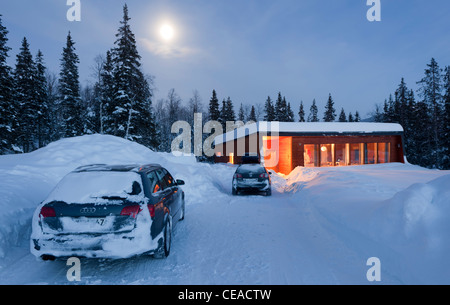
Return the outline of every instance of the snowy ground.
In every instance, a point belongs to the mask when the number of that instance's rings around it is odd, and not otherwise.
[[[392,164],[326,169],[313,169],[297,168],[288,176],[273,175],[273,196],[269,198],[257,196],[231,196],[231,182],[234,166],[201,164],[189,157],[175,157],[169,154],[155,153],[137,144],[110,136],[93,135],[59,141],[30,154],[0,157],[0,284],[68,284],[66,273],[68,268],[65,261],[43,262],[31,255],[29,249],[30,221],[34,210],[64,175],[78,166],[93,163],[159,163],[166,167],[175,177],[186,181],[186,220],[175,229],[171,255],[165,261],[143,256],[124,260],[81,259],[81,284],[370,284],[366,279],[368,257],[377,257],[381,260],[381,284],[450,284],[450,265],[447,260],[450,253],[450,172],[429,170],[410,165]]]

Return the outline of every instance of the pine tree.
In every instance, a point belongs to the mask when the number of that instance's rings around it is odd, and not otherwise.
[[[281,92],[280,93],[279,91],[277,100],[275,104],[275,120],[281,122],[286,122],[288,121],[288,117],[287,113],[288,109],[287,110],[287,105],[285,97],[282,97]]]
[[[10,49],[7,45],[8,40],[7,36],[8,32],[2,23],[2,15],[0,15],[0,154],[9,153],[13,151],[13,144],[15,123],[17,109],[13,108],[15,104],[11,103],[12,98],[13,84],[11,73],[11,69],[7,63],[8,53]]]
[[[314,99],[310,108],[310,113],[308,117],[308,122],[319,122],[318,113],[318,109],[316,104],[316,100]]]
[[[208,116],[210,121],[218,121],[220,117],[219,103],[216,92],[217,91],[213,90],[211,99],[210,100],[209,105],[209,109]]]
[[[302,102],[301,100],[298,114],[299,116],[299,122],[306,122],[305,117],[305,113],[304,109],[303,100]]]
[[[264,120],[270,122],[275,121],[276,119],[275,113],[275,109],[272,101],[270,97],[269,95],[265,103],[265,113]]]
[[[331,122],[335,121],[336,115],[334,107],[334,103],[331,94],[329,94],[329,97],[326,105],[325,108],[324,119],[323,117],[324,122]]]
[[[36,126],[37,115],[39,111],[39,106],[35,96],[35,82],[36,70],[32,55],[26,37],[22,41],[22,45],[16,59],[16,66],[14,72],[14,84],[15,90],[14,99],[15,107],[19,110],[18,115],[19,124],[15,133],[16,142],[15,144],[20,146],[25,153],[30,152],[37,148],[37,143],[35,143],[37,127]]]
[[[286,118],[287,122],[294,122],[295,120],[295,115],[291,107],[290,101],[288,104],[287,102]]]
[[[47,90],[46,69],[42,52],[39,49],[38,51],[35,62],[36,67],[35,71],[34,88],[35,96],[38,107],[38,111],[36,120],[37,136],[38,147],[40,148],[46,145],[51,142],[50,135],[50,126],[51,122],[50,117],[50,109],[49,98]]]
[[[425,76],[416,84],[420,85],[419,90],[419,95],[422,99],[423,102],[427,104],[430,111],[431,124],[430,127],[430,137],[431,135],[430,148],[432,154],[430,157],[432,161],[431,164],[436,168],[440,168],[441,153],[440,140],[440,136],[442,133],[442,126],[440,118],[440,113],[442,113],[442,86],[441,71],[438,64],[433,57],[425,70]]]
[[[442,144],[443,150],[442,169],[450,170],[450,66],[446,66],[445,73],[443,78],[444,96],[443,94],[444,104],[444,108],[442,124],[443,128],[442,135]]]
[[[347,122],[347,118],[345,113],[344,108],[342,108],[339,116],[339,122]]]
[[[382,110],[381,112],[380,107],[377,103],[375,106],[375,112],[373,116],[374,122],[383,122],[383,119],[384,121]]]
[[[83,134],[83,122],[81,116],[81,103],[80,90],[78,66],[79,62],[78,56],[75,52],[74,41],[72,40],[71,33],[69,32],[66,45],[63,50],[61,62],[61,68],[59,84],[59,103],[62,114],[63,122],[62,121],[63,137],[69,137],[78,136]]]
[[[348,116],[348,122],[355,122],[354,118],[351,112],[350,112]]]
[[[244,122],[245,120],[245,113],[244,108],[242,103],[241,103],[238,115],[238,120]]]
[[[226,103],[226,115],[225,117],[226,121],[230,122],[234,122],[236,118],[235,116],[234,107],[233,103],[230,97],[228,97]]]
[[[408,109],[407,108],[407,100],[409,92],[409,91],[404,80],[404,78],[402,78],[398,88],[395,93],[394,107],[393,122],[399,123],[403,126],[407,124],[406,120],[407,120]]]
[[[117,133],[118,122],[115,120],[116,118],[113,113],[115,109],[114,99],[115,95],[114,70],[114,65],[112,59],[112,55],[111,51],[107,51],[106,58],[101,71],[100,77],[100,81],[98,85],[100,92],[99,118],[100,120],[100,133],[105,134],[109,134],[113,135]]]
[[[361,120],[360,116],[358,111],[355,112],[354,122],[360,122]]]
[[[145,76],[141,69],[140,56],[137,49],[135,36],[131,29],[129,21],[131,20],[128,14],[128,8],[126,3],[123,8],[123,19],[116,35],[115,47],[112,51],[112,61],[114,65],[114,74],[115,94],[112,106],[114,110],[112,114],[117,126],[116,135],[132,140],[151,148],[155,148],[159,145],[158,134],[155,123],[155,118],[152,111],[152,92],[150,88],[149,78]]]
[[[251,110],[249,116],[247,120],[249,122],[257,122],[258,120],[256,116],[256,110],[254,106],[255,105],[252,105]]]

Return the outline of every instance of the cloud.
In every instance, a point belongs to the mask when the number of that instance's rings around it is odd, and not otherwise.
[[[170,44],[159,42],[149,40],[149,39],[143,38],[139,39],[146,50],[151,53],[157,56],[165,58],[183,58],[199,54],[201,50],[185,46],[179,46],[174,44]]]

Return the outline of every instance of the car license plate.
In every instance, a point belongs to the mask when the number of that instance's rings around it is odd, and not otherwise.
[[[256,183],[257,181],[257,179],[250,179],[246,178],[248,179],[244,179],[242,180],[246,183]]]
[[[97,224],[99,224],[101,226],[103,226],[105,224],[106,220],[105,218],[99,218],[98,220],[97,218],[97,222],[96,220]]]

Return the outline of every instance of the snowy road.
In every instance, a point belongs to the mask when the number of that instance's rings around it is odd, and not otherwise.
[[[450,172],[427,170],[416,166],[401,164],[316,169],[298,168],[288,177],[273,174],[273,196],[231,196],[231,180],[235,169],[231,166],[202,164],[191,160],[152,152],[134,143],[108,136],[87,136],[61,141],[30,154],[0,157],[0,284],[70,284],[66,277],[69,268],[64,261],[46,262],[38,260],[30,254],[29,245],[31,215],[38,204],[65,173],[80,165],[104,162],[115,164],[150,161],[164,164],[175,177],[186,181],[186,219],[177,226],[174,235],[171,255],[166,259],[159,260],[144,256],[121,260],[81,259],[81,284],[312,284],[374,284],[367,281],[367,260],[372,256],[381,260],[381,284],[417,284],[450,283],[450,269],[447,260],[450,250],[450,189]]]
[[[122,260],[81,259],[81,275],[82,283],[91,284],[279,284],[295,284],[310,283],[328,284],[352,282],[356,279],[364,280],[367,269],[365,263],[368,257],[362,256],[330,234],[329,230],[323,227],[314,210],[310,208],[308,202],[298,204],[285,200],[275,206],[272,199],[258,196],[229,197],[230,201],[217,205],[208,202],[191,206],[187,213],[186,220],[180,223],[175,232],[172,252],[168,259],[160,260],[144,256]],[[67,284],[66,272],[69,268],[64,261],[48,262],[38,261],[29,252],[28,244],[24,242],[21,246],[15,247],[5,260],[0,271],[0,284]],[[284,195],[276,194],[279,198]]]

